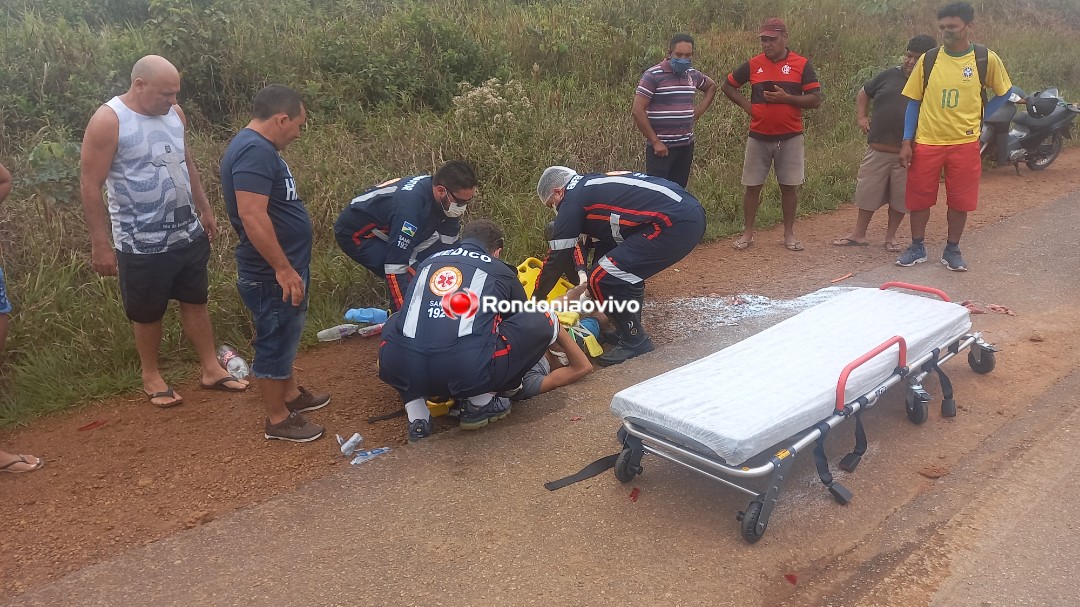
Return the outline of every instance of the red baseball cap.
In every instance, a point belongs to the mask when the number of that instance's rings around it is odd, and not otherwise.
[[[759,35],[768,36],[779,36],[787,33],[786,25],[781,19],[773,17],[765,20],[762,25]]]

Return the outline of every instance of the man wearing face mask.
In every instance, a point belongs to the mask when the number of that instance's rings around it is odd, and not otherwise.
[[[898,163],[907,102],[901,93],[916,63],[922,55],[937,44],[932,36],[920,35],[910,39],[901,65],[888,68],[861,87],[857,95],[856,112],[858,126],[867,137],[867,148],[859,169],[854,197],[858,213],[854,229],[846,236],[833,241],[834,246],[868,246],[867,229],[876,210],[888,204],[888,219],[884,246],[887,251],[899,253],[902,249],[896,239],[896,232],[906,213],[905,198],[907,170]],[[872,101],[872,119],[869,110]]]
[[[336,241],[344,253],[377,276],[386,277],[392,311],[400,310],[415,265],[432,254],[447,249],[459,241],[460,218],[476,193],[477,179],[472,167],[463,161],[452,161],[443,165],[434,175],[423,175],[393,179],[370,189],[353,199],[341,213],[334,226]]]
[[[672,38],[668,51],[668,58],[644,72],[637,87],[632,112],[636,126],[646,139],[646,171],[648,175],[666,179],[686,187],[694,154],[693,125],[713,103],[717,88],[716,83],[706,75],[691,67],[694,48],[694,39],[686,34],[677,34]],[[701,102],[695,108],[695,97],[698,90],[704,93]]]

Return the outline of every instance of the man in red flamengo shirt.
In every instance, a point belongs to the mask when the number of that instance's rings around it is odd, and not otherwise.
[[[822,99],[820,84],[810,61],[787,48],[788,32],[785,23],[777,18],[768,18],[762,25],[759,36],[763,52],[734,70],[723,82],[721,88],[726,96],[750,115],[751,120],[744,160],[742,183],[745,187],[744,198],[744,233],[733,245],[738,250],[746,249],[753,242],[754,226],[762,188],[772,167],[781,191],[784,228],[784,245],[791,251],[801,251],[804,247],[795,236],[793,229],[796,213],[798,187],[804,182],[805,164],[802,111],[819,107]],[[748,82],[752,91],[749,100],[739,91]]]

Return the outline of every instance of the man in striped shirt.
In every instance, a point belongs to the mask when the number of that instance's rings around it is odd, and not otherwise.
[[[663,178],[685,187],[688,180],[694,149],[693,127],[695,122],[712,104],[718,87],[711,78],[691,67],[694,44],[693,38],[686,34],[677,34],[672,38],[668,51],[668,58],[647,70],[642,76],[636,89],[632,112],[636,126],[646,138],[646,171],[648,175]],[[698,90],[704,93],[701,102],[695,108],[695,97]]]

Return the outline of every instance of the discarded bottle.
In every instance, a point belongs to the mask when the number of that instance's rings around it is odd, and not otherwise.
[[[225,343],[217,350],[218,360],[222,367],[226,369],[232,376],[238,379],[244,379],[250,375],[250,368],[247,362],[243,359],[232,345]]]
[[[356,451],[354,459],[351,461],[351,465],[359,465],[367,462],[379,455],[390,451],[391,449],[387,447],[383,447],[365,451]]]
[[[371,325],[362,328],[358,330],[356,334],[365,337],[380,335],[383,327],[383,322],[378,324]]]
[[[357,308],[355,309],[349,309],[345,314],[345,321],[356,323],[379,324],[385,322],[389,315],[386,310],[375,308]]]
[[[326,342],[338,340],[358,332],[359,326],[355,324],[344,324],[322,330],[317,333],[317,338],[319,341]]]
[[[341,452],[344,457],[351,457],[356,452],[363,440],[363,438],[359,433],[355,433],[347,440],[343,439],[340,435],[335,435]]]

